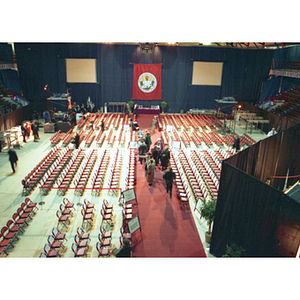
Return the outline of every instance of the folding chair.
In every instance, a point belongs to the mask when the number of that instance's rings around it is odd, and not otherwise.
[[[73,242],[71,247],[74,254],[74,257],[81,257],[86,256],[85,249],[83,248],[78,248],[78,246],[74,243]]]

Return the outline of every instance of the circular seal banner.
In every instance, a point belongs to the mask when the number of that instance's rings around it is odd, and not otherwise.
[[[138,85],[140,90],[145,93],[150,93],[156,89],[157,85],[157,80],[155,76],[152,73],[146,72],[140,75],[138,79]]]

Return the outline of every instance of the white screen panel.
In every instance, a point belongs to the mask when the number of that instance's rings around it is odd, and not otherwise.
[[[195,61],[194,60],[193,65],[192,85],[206,85],[221,86],[222,74],[223,63],[221,62],[203,62]]]
[[[70,83],[97,83],[96,68],[96,59],[66,59],[66,68],[67,82]]]

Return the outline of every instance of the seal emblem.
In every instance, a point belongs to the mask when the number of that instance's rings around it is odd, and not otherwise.
[[[140,75],[138,79],[138,85],[141,91],[146,92],[144,93],[149,93],[153,91],[154,91],[157,86],[157,80],[155,76],[152,73],[146,72]]]

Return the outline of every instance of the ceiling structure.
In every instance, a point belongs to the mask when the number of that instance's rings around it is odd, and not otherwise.
[[[277,49],[292,46],[296,46],[300,45],[300,41],[299,43],[295,42],[211,42],[207,43],[193,42],[142,42],[138,43],[134,42],[130,42],[128,43],[124,42],[122,43],[111,43],[114,44],[139,44],[144,46],[147,44],[151,46],[155,45],[156,46],[173,46],[171,45],[178,46],[198,46],[219,47],[223,47],[249,49]]]

